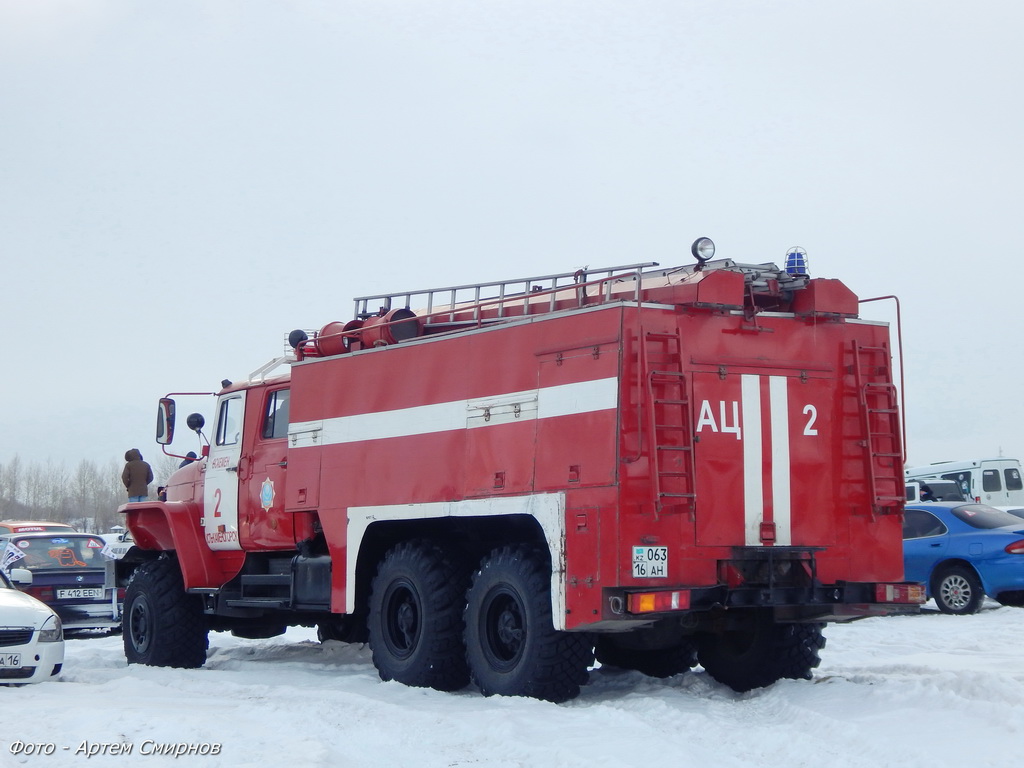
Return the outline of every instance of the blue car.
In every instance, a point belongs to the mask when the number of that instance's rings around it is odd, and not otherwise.
[[[986,595],[1005,605],[1024,606],[1024,519],[983,504],[956,502],[929,502],[906,505],[903,527],[905,579],[925,583],[929,596],[934,599],[940,611],[950,614],[970,614],[978,611]]]

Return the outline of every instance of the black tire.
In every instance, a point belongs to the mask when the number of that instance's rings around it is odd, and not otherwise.
[[[1024,607],[1024,591],[1017,590],[1000,593],[996,596],[996,600],[1003,606],[1016,607]]]
[[[231,630],[231,634],[236,637],[248,639],[267,639],[283,635],[287,630],[287,625],[256,623],[235,625]]]
[[[336,615],[317,623],[317,637],[321,643],[331,640],[348,643],[366,643],[368,638],[368,629],[365,615],[345,614],[347,615]]]
[[[775,623],[769,611],[759,611],[752,614],[747,627],[718,634],[705,634],[700,636],[698,644],[698,660],[711,677],[739,692],[743,692],[770,685],[781,679],[812,679],[812,670],[820,664],[819,651],[826,645],[821,623],[793,624]]]
[[[173,558],[160,558],[141,565],[134,573],[126,589],[123,619],[123,643],[128,663],[181,668],[199,668],[205,664],[208,645],[208,630],[200,597],[185,592],[177,560]]]
[[[984,597],[983,587],[976,573],[970,568],[955,565],[946,567],[936,572],[932,581],[932,595],[940,612],[953,615],[966,615],[975,613],[980,610]]]
[[[696,644],[688,638],[677,646],[663,649],[640,649],[625,647],[615,642],[614,638],[605,636],[598,639],[595,648],[595,657],[602,665],[637,671],[650,677],[665,678],[686,672],[697,664]]]
[[[459,559],[432,542],[418,540],[398,544],[387,553],[379,565],[372,586],[368,627],[373,661],[382,680],[394,680],[414,687],[428,687],[444,691],[458,690],[469,684],[469,678],[463,642],[463,611],[469,571]]]
[[[554,630],[552,621],[550,590],[550,568],[542,551],[526,546],[498,548],[484,559],[474,577],[467,597],[466,616],[466,649],[472,679],[484,695],[525,696],[555,702],[562,702],[576,697],[588,679],[588,670],[594,659],[591,640],[587,635]]]

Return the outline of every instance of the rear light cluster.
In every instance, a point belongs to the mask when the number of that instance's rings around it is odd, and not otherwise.
[[[667,590],[662,591],[639,593],[632,593],[627,596],[627,609],[630,613],[637,614],[657,612],[664,612],[678,610],[687,610],[690,606],[690,592],[686,590]]]
[[[1009,554],[1024,554],[1024,540],[1018,540],[1007,545],[1004,549]]]
[[[927,599],[924,584],[876,584],[875,589],[876,603],[898,603],[923,604]]]
[[[28,587],[25,591],[30,595],[43,602],[52,602],[54,598],[54,592],[53,587],[46,586],[48,587]]]

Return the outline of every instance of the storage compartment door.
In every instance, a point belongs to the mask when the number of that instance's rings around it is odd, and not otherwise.
[[[812,378],[788,371],[757,373],[696,373],[693,377],[693,414],[696,475],[696,543],[709,546],[827,546],[835,542],[834,518],[836,503],[834,496],[837,445],[832,435],[834,382],[824,378]]]

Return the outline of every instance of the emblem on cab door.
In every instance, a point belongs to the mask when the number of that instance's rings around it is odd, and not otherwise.
[[[261,507],[266,511],[269,511],[272,507],[275,495],[274,482],[268,477],[262,484],[260,494]]]

